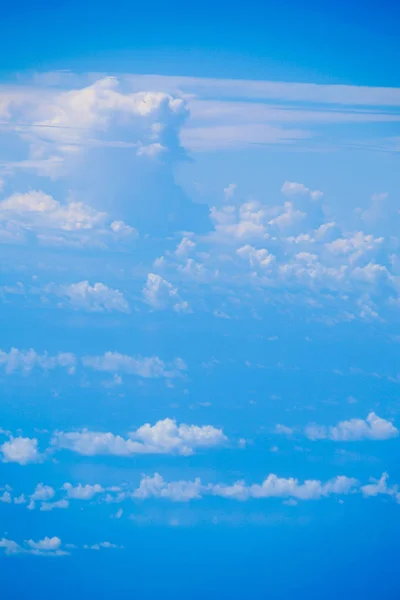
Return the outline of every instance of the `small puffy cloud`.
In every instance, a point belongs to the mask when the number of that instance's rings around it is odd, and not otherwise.
[[[4,538],[0,540],[0,548],[3,548],[7,555],[28,554],[39,556],[47,556],[52,557],[65,556],[69,554],[68,552],[62,549],[61,539],[55,536],[51,538],[47,537],[36,542],[32,539],[24,541],[24,545],[21,545],[14,541]]]
[[[196,247],[196,243],[191,240],[191,239],[187,237],[183,237],[181,241],[178,245],[175,251],[175,255],[179,258],[183,258],[187,257],[189,253],[193,251]]]
[[[45,501],[51,499],[55,496],[55,489],[50,486],[46,485],[42,483],[38,483],[33,493],[30,497],[31,502],[32,501]]]
[[[128,456],[138,454],[169,454],[188,455],[192,454],[198,449],[209,448],[223,445],[227,440],[222,430],[209,425],[204,426],[188,425],[184,424],[178,425],[172,419],[166,419],[158,422],[153,426],[146,424],[130,433],[128,438],[110,433],[97,432],[86,430],[75,432],[58,432],[54,435],[51,443],[54,448],[65,449],[87,456],[102,455]]]
[[[110,225],[111,230],[120,238],[124,238],[132,236],[137,236],[138,234],[136,230],[128,225],[122,221],[113,221]]]
[[[200,480],[198,478],[193,481],[177,481],[169,483],[164,480],[161,475],[155,472],[154,476],[143,476],[138,487],[133,494],[134,497],[144,499],[151,497],[164,498],[171,500],[171,501],[184,502],[195,499],[201,498],[201,494],[203,487]]]
[[[235,194],[237,188],[237,184],[233,183],[231,183],[225,188],[224,189],[224,197],[226,201],[229,201]]]
[[[264,269],[269,269],[275,260],[275,256],[268,251],[267,249],[263,248],[258,250],[254,247],[250,245],[246,245],[239,248],[236,252],[239,257],[244,259],[248,261],[251,267],[255,268],[256,267]]]
[[[70,200],[62,203],[40,190],[24,193],[15,193],[4,200],[0,202],[0,227],[3,227],[3,242],[22,242],[25,238],[25,233],[31,231],[35,233],[39,242],[45,245],[68,246],[74,247],[93,246],[103,247],[107,239],[121,240],[137,236],[137,231],[122,221],[111,221],[106,212],[99,211],[81,202]]]
[[[78,283],[66,285],[49,284],[45,288],[46,293],[53,294],[62,299],[64,299],[67,305],[76,310],[84,310],[88,312],[111,312],[115,311],[129,313],[129,305],[123,294],[119,290],[110,288],[103,283],[98,282],[91,286],[88,281],[82,281]]]
[[[306,195],[310,197],[314,201],[320,200],[323,196],[323,192],[316,190],[312,190],[305,186],[304,184],[300,183],[285,181],[282,186],[281,191],[284,195],[291,196],[302,195]]]
[[[38,368],[45,371],[57,368],[65,368],[70,375],[74,372],[76,364],[76,359],[74,355],[70,353],[62,353],[52,356],[45,352],[39,355],[35,350],[31,349],[27,351],[12,348],[9,352],[0,350],[0,366],[4,367],[6,374],[10,374],[16,372],[20,372],[25,375],[29,374],[33,370]]]
[[[373,440],[386,440],[399,436],[399,431],[391,422],[380,417],[373,412],[370,412],[365,420],[361,419],[352,419],[340,422],[335,426],[327,427],[315,425],[310,425],[305,428],[305,436],[312,440],[327,439],[335,441],[350,441]]]
[[[86,550],[93,550],[98,551],[102,549],[114,549],[123,548],[123,546],[119,546],[115,544],[108,541],[104,541],[90,546],[89,545],[85,545],[82,547]]]
[[[284,202],[284,211],[280,214],[269,221],[269,225],[277,228],[280,230],[288,229],[296,225],[302,221],[306,217],[306,213],[303,212],[295,208],[291,202]]]
[[[53,551],[58,550],[61,546],[61,540],[57,536],[50,538],[46,537],[42,540],[35,542],[32,540],[27,540],[26,543],[30,548],[43,551]]]
[[[7,490],[0,495],[0,501],[1,503],[10,504],[12,503],[12,497],[9,491]]]
[[[106,219],[106,214],[97,211],[87,206],[80,202],[73,202],[63,205],[51,196],[41,191],[32,191],[25,193],[16,193],[1,202],[0,203],[0,220],[6,220],[13,219],[24,227],[46,229],[57,229],[67,231],[89,230],[104,224]]]
[[[74,486],[70,483],[65,483],[61,488],[66,491],[67,497],[71,499],[84,500],[90,500],[98,494],[104,492],[104,489],[101,485],[97,484],[92,485],[88,484],[84,485],[80,484]]]
[[[173,378],[181,376],[187,367],[182,359],[178,358],[169,363],[166,363],[158,357],[147,357],[123,355],[117,352],[107,352],[101,356],[83,356],[82,361],[83,365],[98,371],[102,371],[114,373],[122,373],[136,375],[143,378]]]
[[[282,424],[277,424],[275,427],[275,433],[284,435],[288,435],[288,436],[292,435],[294,431],[293,428],[288,427]]]
[[[65,499],[60,499],[60,500],[52,502],[42,502],[42,503],[40,507],[40,511],[44,512],[48,512],[53,510],[54,509],[67,509],[69,506],[69,502]]]
[[[39,451],[38,446],[38,440],[35,438],[13,437],[8,441],[3,443],[0,447],[0,451],[3,456],[3,462],[8,462],[17,463],[21,465],[26,465],[30,463],[36,463],[42,461],[42,456]]]
[[[396,485],[389,487],[387,483],[389,478],[388,473],[383,473],[379,480],[372,480],[371,483],[365,485],[361,487],[361,491],[365,497],[374,497],[380,495],[388,495],[394,497],[397,502],[400,503],[400,494],[399,490],[398,485]]]
[[[178,289],[159,275],[149,272],[146,283],[142,291],[145,301],[154,309],[159,310],[169,308],[178,305],[180,301],[179,298]]]

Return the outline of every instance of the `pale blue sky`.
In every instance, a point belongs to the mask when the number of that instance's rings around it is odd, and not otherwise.
[[[394,561],[400,508],[398,347],[400,342],[399,170],[400,114],[395,27],[398,9],[385,2],[375,6],[308,3],[241,7],[221,3],[208,7],[135,7],[117,2],[116,6],[7,7],[0,70],[0,225],[1,279],[0,560],[5,598],[41,597],[47,588],[59,597],[222,598],[394,598],[398,587]],[[21,42],[10,49],[17,25]]]

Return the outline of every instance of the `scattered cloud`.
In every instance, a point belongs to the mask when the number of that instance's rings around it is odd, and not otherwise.
[[[344,441],[379,440],[386,440],[399,436],[399,431],[391,422],[380,417],[373,412],[370,412],[365,420],[356,418],[340,422],[335,426],[328,427],[315,425],[310,425],[305,428],[305,434],[307,438],[311,440],[328,439],[339,442]]]
[[[138,454],[167,454],[192,455],[196,450],[220,446],[226,443],[227,439],[222,430],[209,425],[203,426],[181,424],[179,426],[174,420],[166,419],[158,422],[154,425],[146,424],[134,431],[130,432],[128,438],[110,433],[97,432],[86,430],[74,432],[58,432],[54,435],[51,444],[56,449],[65,449],[88,456],[99,455],[105,455],[128,456]]]
[[[12,463],[17,463],[21,465],[28,465],[26,464],[41,462],[42,458],[38,448],[38,441],[36,438],[16,437],[11,437],[9,441],[4,442],[0,447],[0,451],[3,456],[3,462]]]
[[[63,284],[47,284],[44,289],[45,293],[61,298],[60,306],[66,305],[76,310],[84,310],[88,312],[111,312],[116,311],[118,312],[129,313],[130,309],[127,301],[123,294],[118,290],[109,287],[103,283],[99,282],[90,285],[88,281],[81,281],[81,282],[67,285]]]

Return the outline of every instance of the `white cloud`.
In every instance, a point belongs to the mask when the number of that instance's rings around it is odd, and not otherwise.
[[[179,301],[178,289],[174,287],[171,283],[164,279],[159,275],[149,272],[146,283],[142,291],[145,300],[153,309],[164,309],[176,305]]]
[[[389,477],[387,473],[383,473],[379,480],[374,480],[370,483],[361,487],[361,490],[364,496],[369,497],[374,497],[381,494],[390,496],[394,497],[397,502],[400,503],[400,494],[399,489],[397,484],[391,487],[388,486],[387,483]]]
[[[49,195],[41,191],[31,191],[27,193],[16,193],[0,203],[0,219],[5,220],[13,219],[22,226],[28,228],[57,229],[66,231],[89,230],[99,226],[103,226],[106,220],[106,214],[97,211],[87,206],[80,202],[70,202],[64,205],[61,204]]]
[[[314,500],[334,494],[348,494],[357,484],[357,480],[343,476],[340,476],[325,483],[318,480],[306,480],[303,484],[293,478],[281,478],[271,473],[261,484],[254,484],[247,487],[244,482],[240,481],[230,486],[220,485],[213,486],[213,494],[229,498],[240,500],[245,500],[249,498],[268,498],[272,497],[281,498],[285,498],[290,497],[303,500]]]
[[[184,424],[178,425],[172,419],[166,419],[158,422],[153,426],[146,424],[130,433],[128,438],[110,433],[97,432],[86,430],[75,432],[57,432],[53,437],[51,442],[53,447],[59,449],[67,449],[80,454],[91,456],[100,454],[107,455],[128,456],[138,454],[168,454],[189,455],[194,453],[198,449],[215,447],[224,444],[227,439],[222,430],[209,425],[204,426],[188,425]]]
[[[193,481],[177,481],[169,483],[164,480],[157,472],[153,476],[145,476],[141,479],[139,487],[135,491],[133,496],[138,498],[145,499],[151,497],[166,498],[174,501],[183,502],[201,498],[202,486],[199,478]]]
[[[47,537],[36,542],[31,539],[25,541],[25,547],[12,540],[4,538],[0,539],[0,548],[4,548],[6,555],[26,554],[30,554],[38,556],[46,556],[50,557],[61,556],[65,556],[69,554],[67,551],[63,550],[60,538],[55,536],[51,538]]]
[[[139,486],[132,496],[144,499],[150,497],[168,498],[173,501],[187,501],[200,498],[206,495],[219,496],[228,499],[243,501],[251,499],[272,498],[294,498],[300,500],[316,500],[333,495],[345,495],[357,490],[358,483],[356,479],[343,476],[339,476],[324,483],[318,480],[307,480],[301,483],[296,478],[281,478],[272,473],[260,484],[247,485],[244,481],[238,481],[231,485],[219,484],[202,485],[201,480],[166,482],[157,472],[153,477],[143,476]]]
[[[237,189],[237,184],[233,183],[231,183],[225,188],[224,189],[224,197],[226,201],[229,201],[234,196]]]
[[[282,186],[281,191],[284,195],[291,196],[302,195],[306,195],[310,197],[314,201],[320,200],[323,196],[323,192],[316,190],[312,190],[305,186],[304,184],[300,183],[285,181]]]
[[[103,371],[115,373],[123,373],[136,375],[143,378],[173,378],[181,376],[186,369],[186,365],[182,359],[178,358],[170,363],[166,363],[158,357],[151,357],[131,356],[109,351],[101,356],[83,356],[82,361],[83,365],[98,371]]]
[[[327,427],[314,425],[310,425],[305,428],[305,436],[312,440],[327,439],[335,441],[350,441],[373,440],[386,440],[399,436],[399,431],[391,422],[377,416],[374,412],[370,412],[365,420],[361,419],[352,419],[340,422],[335,426]]]
[[[269,221],[269,225],[276,227],[281,230],[282,229],[288,229],[302,221],[306,217],[306,213],[303,212],[295,208],[291,202],[285,202],[283,207],[284,211],[280,214]]]
[[[32,540],[27,540],[26,543],[30,548],[43,551],[53,551],[58,550],[61,546],[61,540],[57,536],[50,538],[46,537],[42,540],[35,542]]]
[[[180,258],[183,258],[187,257],[189,253],[193,251],[196,247],[196,243],[191,240],[191,239],[187,237],[183,237],[181,241],[178,245],[175,251],[176,256]]]
[[[58,163],[61,159],[79,154],[87,147],[109,146],[136,150],[137,154],[155,156],[161,151],[166,151],[169,147],[168,141],[186,114],[186,108],[183,100],[162,92],[138,92],[130,93],[123,90],[117,77],[103,77],[85,87],[63,91],[56,88],[38,91],[33,88],[26,95],[22,92],[8,98],[6,116],[11,123],[18,117],[24,121],[24,126],[15,125],[15,131],[31,145],[31,156],[49,159]],[[63,173],[62,165],[57,164],[59,169],[52,174]]]
[[[7,504],[13,503],[12,502],[12,497],[9,491],[5,490],[0,496],[0,502]]]
[[[87,485],[78,484],[76,487],[69,483],[65,483],[61,488],[67,492],[67,497],[71,499],[86,500],[90,500],[98,494],[105,491],[101,485],[97,484],[92,485],[86,484]]]
[[[42,456],[39,451],[38,446],[38,442],[36,438],[13,437],[8,441],[3,443],[0,447],[0,451],[3,455],[3,462],[10,462],[17,463],[21,465],[25,465],[31,463],[36,463],[42,461]]]
[[[291,428],[281,424],[277,424],[275,427],[275,433],[279,434],[288,435],[292,435],[294,431],[293,428]]]
[[[54,509],[67,509],[69,506],[69,502],[65,499],[60,499],[60,500],[52,502],[42,502],[40,507],[40,511],[44,512],[48,512],[53,510]]]
[[[124,238],[131,236],[137,236],[138,234],[136,230],[128,225],[122,221],[113,221],[110,225],[111,230],[119,237]]]
[[[34,493],[30,496],[30,500],[34,502],[37,501],[46,501],[53,498],[55,495],[55,489],[50,486],[46,485],[42,483],[38,483],[36,487]]]
[[[137,231],[122,221],[110,221],[109,216],[104,212],[100,212],[84,203],[72,200],[62,203],[40,190],[24,193],[15,193],[4,200],[0,202],[0,227],[2,223],[6,228],[3,232],[4,242],[21,241],[25,240],[25,233],[31,231],[35,233],[39,242],[45,245],[52,245],[78,247],[95,245],[101,248],[108,239],[122,240],[137,236]]]
[[[67,285],[63,284],[50,284],[44,287],[44,291],[66,300],[67,304],[75,310],[84,310],[88,312],[110,312],[115,311],[129,313],[129,305],[123,294],[119,290],[110,288],[103,283],[98,282],[91,286],[88,281],[81,281],[81,282]]]
[[[0,366],[4,367],[7,374],[17,372],[21,372],[26,375],[36,368],[38,368],[46,371],[55,368],[65,368],[70,375],[74,372],[76,364],[76,359],[74,355],[70,353],[62,353],[52,356],[45,352],[39,355],[35,350],[31,349],[27,351],[12,348],[8,353],[0,349]]]
[[[246,245],[241,247],[236,251],[239,257],[248,260],[251,267],[259,267],[263,269],[268,269],[272,264],[275,260],[275,256],[270,253],[267,249],[263,248],[258,250],[252,246]]]

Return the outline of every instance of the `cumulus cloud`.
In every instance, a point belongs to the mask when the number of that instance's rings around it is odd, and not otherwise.
[[[5,370],[6,374],[11,374],[15,372],[20,372],[25,375],[29,374],[35,369],[40,369],[45,371],[57,368],[64,368],[70,375],[75,371],[76,363],[76,357],[71,353],[63,353],[61,352],[56,355],[52,356],[45,352],[42,355],[31,349],[27,351],[15,348],[11,348],[9,352],[0,349],[0,364]]]
[[[131,356],[109,351],[101,356],[83,356],[82,361],[83,365],[98,371],[102,371],[114,373],[123,373],[135,375],[144,378],[173,378],[181,376],[186,369],[186,365],[182,359],[178,358],[170,363],[166,363],[158,357],[151,357]]]
[[[62,544],[61,539],[55,536],[51,538],[47,537],[36,542],[31,539],[25,541],[23,545],[21,545],[14,541],[4,538],[0,539],[0,548],[3,548],[7,555],[24,554],[30,554],[38,556],[65,556],[69,554],[68,552],[62,549]]]
[[[304,184],[295,182],[285,181],[282,186],[281,191],[284,195],[291,196],[302,195],[306,195],[310,197],[314,201],[320,200],[323,196],[323,192],[319,190],[312,190],[305,186]]]
[[[188,312],[189,306],[187,302],[182,302],[180,299],[178,289],[169,282],[157,274],[149,273],[147,277],[146,283],[142,291],[145,301],[154,309],[159,310],[168,308],[172,308],[177,312]],[[182,249],[179,251],[182,256]],[[186,243],[186,249],[188,246]]]
[[[124,296],[119,290],[111,288],[100,282],[90,285],[88,281],[81,281],[81,282],[67,285],[63,284],[50,284],[45,286],[44,291],[48,294],[54,295],[62,299],[67,305],[76,310],[84,310],[88,312],[112,312],[114,311],[126,313],[130,311],[128,302]]]
[[[178,425],[172,419],[165,419],[152,426],[148,423],[130,433],[128,438],[108,432],[107,433],[85,430],[74,432],[57,432],[52,439],[52,446],[57,449],[66,449],[81,454],[90,456],[99,454],[107,455],[128,456],[138,454],[168,454],[189,455],[200,449],[214,447],[224,444],[227,440],[222,430],[209,425],[204,426],[188,425],[184,424]]]
[[[281,478],[274,474],[270,474],[261,484],[248,485],[243,481],[238,481],[231,485],[219,484],[202,484],[200,478],[193,481],[183,481],[167,482],[157,473],[152,477],[144,476],[134,493],[134,497],[143,498],[154,497],[167,498],[173,501],[187,501],[200,498],[206,495],[218,496],[223,498],[243,501],[251,499],[272,498],[292,498],[300,500],[316,500],[333,495],[346,495],[357,489],[358,483],[357,479],[339,476],[324,483],[319,480],[307,480],[302,483],[294,478]]]
[[[340,422],[335,426],[328,427],[315,425],[310,425],[305,428],[305,436],[312,440],[327,439],[335,441],[350,441],[373,440],[387,440],[398,436],[400,431],[389,421],[381,418],[373,412],[370,412],[365,420],[356,418]]]
[[[200,499],[203,487],[200,480],[198,478],[193,481],[178,481],[167,483],[157,472],[152,476],[145,476],[141,479],[139,487],[135,491],[133,496],[137,498],[145,499],[150,497],[167,498],[173,501],[184,502],[195,499]]]
[[[54,509],[67,509],[69,506],[69,502],[65,499],[60,499],[60,500],[52,502],[42,502],[40,506],[40,511],[44,512],[48,512],[53,510]]]
[[[159,91],[133,91],[132,82],[118,77],[101,77],[89,84],[70,89],[53,86],[44,89],[36,86],[27,91],[22,90],[4,99],[6,108],[4,112],[10,135],[18,136],[20,146],[25,144],[26,158],[8,162],[8,169],[56,179],[68,176],[71,190],[76,201],[87,203],[101,213],[109,213],[112,217],[106,229],[123,238],[134,232],[132,225],[142,231],[166,231],[171,228],[185,230],[204,227],[208,220],[206,208],[192,203],[175,181],[172,164],[187,157],[180,141],[180,130],[189,113],[184,98]],[[3,237],[10,237],[11,233],[6,230]],[[144,193],[147,200],[143,204]]]
[[[66,482],[61,488],[66,491],[67,497],[71,499],[84,500],[90,500],[98,494],[103,493],[105,490],[101,485],[97,484],[92,485],[88,484],[84,485],[80,484],[74,486],[70,483]]]
[[[239,256],[244,259],[248,260],[251,267],[258,267],[264,269],[268,269],[275,260],[275,256],[270,253],[267,249],[263,248],[258,250],[254,247],[250,245],[246,245],[241,247],[236,251]]]
[[[42,456],[39,451],[38,446],[38,441],[36,438],[16,437],[11,437],[9,441],[3,443],[0,447],[0,451],[3,457],[3,462],[16,463],[22,465],[26,465],[30,463],[36,463],[42,461]]]
[[[43,191],[33,190],[26,193],[15,193],[4,200],[0,202],[0,226],[5,227],[4,242],[23,241],[27,232],[34,232],[39,242],[45,245],[52,245],[78,247],[88,245],[103,246],[109,242],[137,236],[137,231],[122,221],[111,221],[106,212],[99,211],[80,201],[68,200],[62,203]]]
[[[372,479],[370,483],[365,485],[360,488],[364,496],[369,497],[375,497],[379,495],[386,495],[394,497],[397,502],[400,503],[400,494],[398,485],[388,486],[388,481],[389,477],[387,473],[383,473],[379,480]]]

